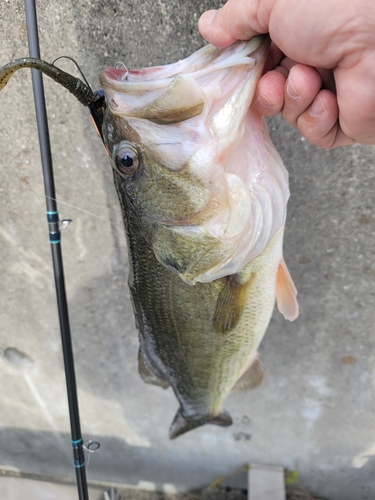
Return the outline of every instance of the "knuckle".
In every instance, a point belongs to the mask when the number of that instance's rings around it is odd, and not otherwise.
[[[311,143],[319,147],[327,150],[332,149],[336,136],[338,124],[337,121],[327,132],[327,128],[322,128],[319,124],[307,123],[301,120],[297,124],[299,132]]]
[[[282,117],[285,121],[291,125],[296,126],[297,126],[297,124],[298,114],[286,104],[284,104],[284,106],[281,112]]]

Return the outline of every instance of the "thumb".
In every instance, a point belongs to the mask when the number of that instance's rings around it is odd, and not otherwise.
[[[261,33],[265,33],[269,30],[267,26],[261,26],[258,20],[259,11],[262,2],[254,0],[229,0],[220,10],[210,10],[204,13],[199,20],[198,27],[201,34],[209,43],[221,48],[227,47],[238,40],[248,40],[257,34]]]

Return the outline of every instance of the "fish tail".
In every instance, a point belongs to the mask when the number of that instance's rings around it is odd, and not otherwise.
[[[169,435],[170,439],[174,439],[183,434],[193,429],[206,424],[213,424],[225,427],[231,425],[233,422],[231,417],[229,413],[225,410],[213,417],[202,418],[198,419],[194,418],[187,418],[183,416],[180,408],[177,412],[171,425],[169,431]]]

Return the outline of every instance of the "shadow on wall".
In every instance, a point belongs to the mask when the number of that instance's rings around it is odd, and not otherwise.
[[[144,448],[129,446],[123,439],[104,436],[91,436],[91,439],[100,443],[100,449],[91,455],[88,470],[88,480],[102,481],[117,483],[122,479],[123,483],[138,486],[140,476],[150,486],[161,492],[165,483],[161,482],[163,468],[168,471],[169,476],[177,479],[181,476],[181,465],[177,462],[164,463],[156,449]],[[68,459],[71,454],[70,435],[65,433],[57,435],[53,433],[10,428],[0,430],[1,448],[2,446],[0,468],[15,467],[27,473],[54,475],[60,478],[66,477],[74,479],[75,475],[72,458]]]
[[[148,449],[130,446],[123,440],[118,438],[98,435],[90,438],[100,443],[100,449],[91,455],[88,470],[88,480],[118,483],[122,480],[124,484],[163,491],[167,482],[162,479],[167,470],[169,478],[174,478],[174,485],[183,489],[183,471],[179,461],[168,461],[168,457],[161,456],[158,450],[152,448]],[[43,475],[44,474],[75,479],[74,467],[67,457],[71,453],[70,442],[70,435],[65,433],[58,435],[47,432],[39,432],[9,428],[0,430],[1,450],[0,468],[16,467],[26,473]],[[375,465],[375,456],[368,460],[366,465],[360,469],[349,467],[341,472],[346,474],[346,480],[351,483],[351,489],[358,491],[358,499],[371,499],[371,488],[367,486],[369,478],[373,476],[373,472]],[[336,473],[332,473],[331,478],[332,484],[336,482],[338,491],[340,482],[334,478]],[[242,488],[246,487],[245,483],[246,477],[242,474],[241,480]],[[315,482],[320,483],[319,478],[315,471]],[[196,487],[204,487],[208,484],[197,484]],[[238,487],[238,479],[236,483],[233,487]]]

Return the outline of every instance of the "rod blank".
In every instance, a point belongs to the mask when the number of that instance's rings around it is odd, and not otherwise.
[[[89,500],[88,494],[83,444],[81,432],[74,364],[67,299],[66,294],[58,214],[56,201],[51,150],[42,76],[40,71],[32,70],[32,80],[40,148],[47,208],[47,218],[49,230],[57,301],[65,371],[72,439],[74,463],[76,475],[79,500]],[[34,0],[25,0],[26,18],[30,57],[40,59],[36,9]]]

